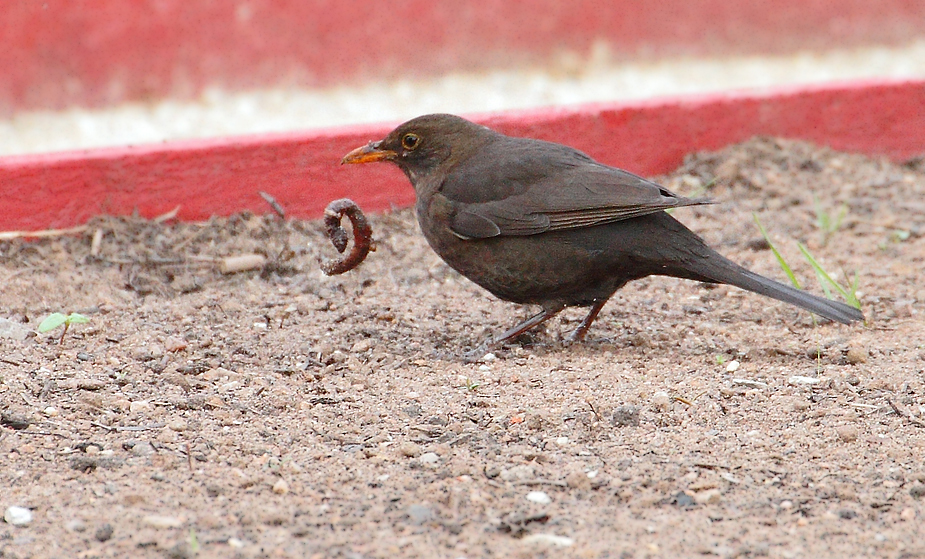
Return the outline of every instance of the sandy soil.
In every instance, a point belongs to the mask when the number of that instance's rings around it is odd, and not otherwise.
[[[446,267],[425,245],[409,210],[372,217],[378,248],[358,270],[331,279],[319,273],[318,258],[335,254],[317,222],[285,222],[274,216],[241,215],[200,224],[164,224],[124,218],[96,218],[84,236],[0,243],[0,509],[27,507],[34,518],[23,526],[0,523],[0,557],[585,557],[925,557],[925,319],[925,202],[925,164],[899,165],[783,140],[758,139],[720,152],[694,156],[665,182],[688,195],[717,176],[708,192],[722,204],[679,210],[676,215],[724,253],[766,275],[784,277],[751,220],[756,211],[809,290],[821,288],[795,246],[801,240],[836,277],[857,272],[866,325],[815,324],[805,312],[730,288],[656,277],[630,284],[605,309],[585,343],[569,346],[560,342],[584,314],[578,309],[480,363],[467,364],[459,357],[487,336],[520,320],[527,311],[494,299]],[[221,276],[213,259],[248,252],[264,252],[271,262],[264,270]],[[54,311],[85,313],[91,323],[35,336],[40,319]],[[826,244],[816,222],[813,197],[833,217],[845,203],[848,215]],[[102,235],[95,255],[90,252],[95,232]]]

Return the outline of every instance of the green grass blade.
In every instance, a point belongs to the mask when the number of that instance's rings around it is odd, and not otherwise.
[[[779,264],[794,286],[798,289],[802,289],[801,285],[791,268],[779,251],[777,249],[771,240],[766,230],[759,220],[757,213],[753,213],[753,218],[759,230],[768,244]]]
[[[831,298],[830,292],[827,285],[835,289],[846,301],[850,305],[856,308],[860,309],[860,303],[856,295],[856,290],[858,283],[857,273],[854,280],[847,289],[833,279],[821,266],[808,250],[802,243],[798,243],[798,247],[808,262],[814,269],[827,296]]]

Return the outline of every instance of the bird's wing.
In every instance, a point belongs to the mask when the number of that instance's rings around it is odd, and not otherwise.
[[[485,238],[497,236],[523,236],[558,230],[592,226],[642,216],[675,207],[703,204],[710,201],[678,196],[661,186],[631,173],[597,163],[582,153],[565,146],[531,140],[508,143],[499,149],[484,150],[450,173],[440,191],[456,209],[450,222],[453,232],[462,238]]]

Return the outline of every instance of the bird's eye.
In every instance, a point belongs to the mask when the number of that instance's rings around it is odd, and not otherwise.
[[[402,147],[408,150],[412,150],[416,148],[419,144],[420,140],[419,136],[413,133],[406,133],[402,138]]]

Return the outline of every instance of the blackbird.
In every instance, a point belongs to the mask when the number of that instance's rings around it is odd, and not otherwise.
[[[570,305],[591,308],[570,339],[581,340],[609,298],[627,282],[655,274],[711,283],[728,284],[794,305],[845,325],[864,318],[859,309],[798,290],[751,272],[708,247],[702,239],[663,210],[711,203],[707,200],[682,197],[659,185],[623,170],[598,163],[584,153],[564,145],[532,139],[507,136],[457,116],[436,113],[415,118],[399,126],[382,139],[348,152],[341,163],[393,162],[406,174],[416,193],[416,215],[427,242],[449,266],[503,300],[541,306],[541,312],[487,341],[481,349],[508,340],[546,321]]]

